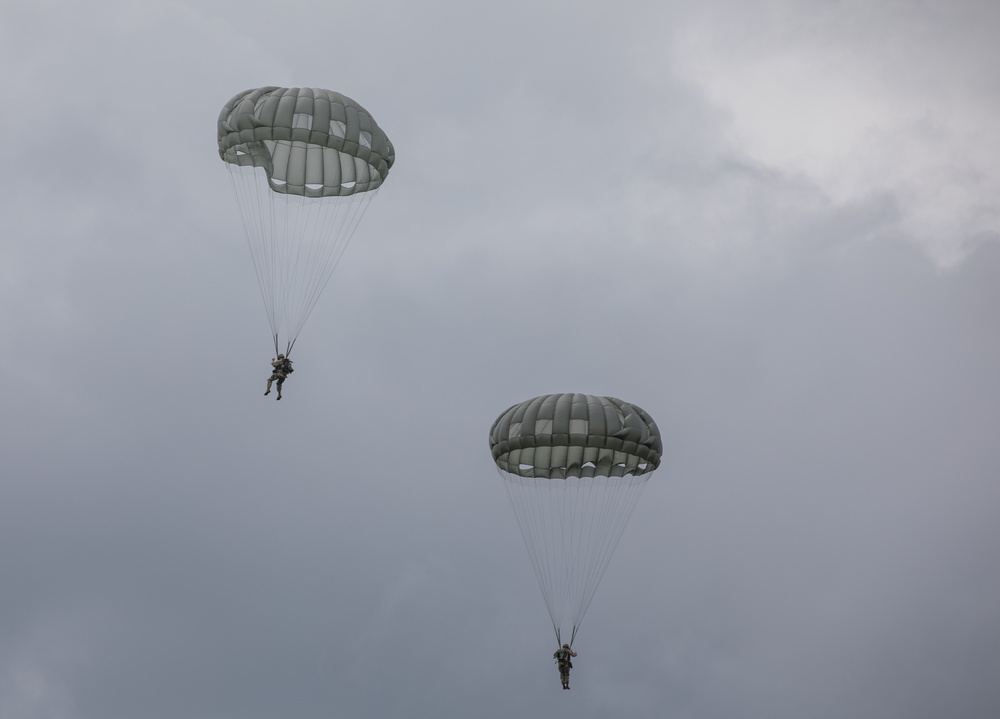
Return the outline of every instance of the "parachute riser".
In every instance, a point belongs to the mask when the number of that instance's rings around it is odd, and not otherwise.
[[[572,648],[578,628],[578,626],[574,626],[572,630],[570,641],[568,643],[569,647]],[[556,628],[555,633],[557,640],[557,645],[561,648],[563,642],[562,642],[560,629]]]
[[[285,358],[290,358],[290,353],[294,345],[296,340],[294,339],[288,342],[287,341],[286,349],[283,354]],[[278,335],[274,333],[273,337],[275,356],[281,354],[279,350],[279,344]]]
[[[572,629],[571,636],[569,643],[570,648],[572,648],[579,626],[575,624]],[[555,629],[555,633],[557,641],[557,644],[560,648],[562,645],[561,633],[560,628],[556,627]]]

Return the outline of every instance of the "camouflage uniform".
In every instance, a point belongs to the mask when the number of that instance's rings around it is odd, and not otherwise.
[[[576,657],[577,653],[570,648],[568,644],[565,644],[552,655],[557,662],[563,689],[566,690],[570,689],[569,684],[569,676],[572,665],[571,658]]]
[[[271,390],[272,382],[277,382],[276,388],[277,392],[277,400],[281,400],[281,392],[283,383],[289,374],[293,371],[291,367],[291,360],[280,353],[276,359],[272,359],[271,364],[273,369],[271,375],[267,381],[265,396],[269,394]]]

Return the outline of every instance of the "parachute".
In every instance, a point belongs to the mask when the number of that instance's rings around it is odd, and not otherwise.
[[[368,206],[388,174],[395,158],[392,144],[367,111],[347,96],[325,89],[264,87],[241,92],[224,105],[217,122],[219,154],[229,171],[277,353],[288,355]],[[279,351],[279,337],[284,339],[285,349]]]
[[[548,394],[514,405],[499,416],[490,429],[490,449],[506,489],[555,630],[558,645],[567,634],[571,647],[582,621],[650,474],[659,466],[663,444],[654,420],[639,407],[615,398],[580,394]]]

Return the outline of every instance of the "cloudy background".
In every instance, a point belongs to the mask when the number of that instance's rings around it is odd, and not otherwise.
[[[8,0],[0,3],[0,69],[5,170],[0,177],[0,335],[7,366],[0,408],[0,714],[7,719],[205,719],[522,716],[727,718],[992,718],[1000,709],[1000,172],[999,10],[994,2],[853,1],[689,2],[340,2]],[[296,371],[280,404],[261,395],[273,349],[227,174],[216,153],[215,118],[235,92],[265,84],[328,87],[359,100],[394,140],[398,160],[296,346]],[[664,433],[665,460],[649,485],[582,626],[571,693],[559,690],[551,625],[486,442],[490,422],[511,403],[562,390],[619,396],[649,410]]]

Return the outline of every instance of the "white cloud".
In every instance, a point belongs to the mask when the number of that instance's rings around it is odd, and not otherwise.
[[[1000,132],[994,119],[1000,111],[1000,94],[993,80],[1000,52],[991,32],[1000,16],[995,4],[958,3],[962,11],[906,2],[813,2],[808,5],[784,0],[764,3],[735,3],[696,14],[677,34],[674,66],[681,76],[701,87],[712,102],[729,114],[733,142],[750,157],[782,172],[801,175],[818,184],[834,202],[853,202],[873,193],[891,193],[900,206],[900,229],[922,244],[939,263],[950,264],[962,258],[976,240],[1000,230],[1000,179],[994,160],[1000,153]]]

